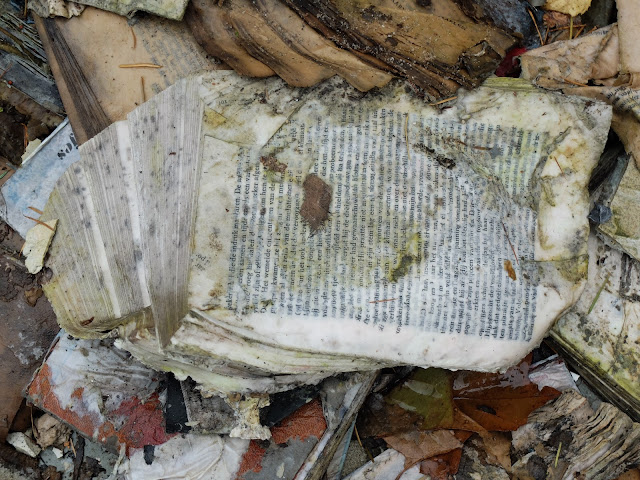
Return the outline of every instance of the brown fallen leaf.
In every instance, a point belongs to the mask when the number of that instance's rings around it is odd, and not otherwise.
[[[431,480],[448,480],[458,472],[459,467],[462,455],[462,448],[460,448],[428,459],[421,462],[420,467],[420,474],[428,475]]]
[[[500,466],[508,472],[511,467],[510,448],[511,450],[511,434],[503,432],[483,432],[479,434],[482,439],[487,456],[487,461],[493,465]]]
[[[415,430],[392,436],[384,437],[385,442],[392,448],[402,453],[406,457],[405,467],[415,464],[422,460],[438,455],[444,454],[462,447],[462,443],[451,430],[439,430],[424,432]]]
[[[518,365],[509,369],[503,374],[462,371],[455,373],[453,381],[453,401],[456,407],[487,430],[494,431],[512,431],[527,423],[529,414],[546,403],[560,396],[560,392],[550,387],[540,388],[529,380],[528,375],[530,360],[525,359]]]

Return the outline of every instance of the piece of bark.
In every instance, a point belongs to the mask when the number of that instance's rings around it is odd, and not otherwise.
[[[518,459],[513,466],[513,473],[518,476],[536,469],[547,473],[545,477],[551,480],[563,478],[587,478],[597,480],[604,480],[616,477],[640,461],[640,424],[634,422],[625,414],[610,404],[602,403],[596,412],[592,410],[586,398],[572,390],[567,390],[556,400],[539,409],[530,416],[528,423],[513,434],[512,445],[514,449],[512,458]]]

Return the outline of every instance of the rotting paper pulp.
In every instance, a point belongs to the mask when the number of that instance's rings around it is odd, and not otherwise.
[[[74,335],[96,338],[118,327],[118,343],[149,365],[197,380],[205,394],[282,391],[300,383],[313,383],[336,372],[373,369],[400,364],[495,370],[509,366],[538,344],[554,320],[577,300],[586,282],[589,201],[586,186],[606,140],[612,109],[605,104],[546,92],[517,79],[492,79],[473,92],[462,92],[452,107],[441,112],[406,92],[403,84],[395,81],[375,94],[362,95],[336,77],[313,89],[292,89],[278,79],[250,80],[229,72],[214,72],[178,82],[81,147],[81,160],[67,171],[50,197],[43,218],[61,218],[47,265],[55,275],[44,287],[61,324]],[[94,318],[86,326],[79,319]]]
[[[619,190],[611,205],[613,218],[597,228],[629,254],[640,260],[640,228],[637,217],[638,188],[639,184],[638,168],[640,161],[640,67],[636,46],[640,37],[640,13],[635,2],[628,0],[617,0],[619,23],[597,30],[590,35],[567,41],[554,43],[526,53],[521,58],[522,76],[543,87],[553,89],[561,89],[567,94],[573,94],[598,99],[611,104],[614,110],[612,127],[634,159],[636,165],[629,165]]]

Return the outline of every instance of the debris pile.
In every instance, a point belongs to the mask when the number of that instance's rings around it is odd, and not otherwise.
[[[536,6],[524,0],[424,1],[255,0],[132,2],[105,0],[16,0],[0,8],[0,136],[7,146],[0,154],[0,299],[3,310],[0,441],[0,476],[60,479],[150,479],[177,478],[330,480],[448,478],[632,478],[640,460],[639,324],[640,232],[638,225],[638,71],[634,45],[640,19],[630,0],[552,1]]]

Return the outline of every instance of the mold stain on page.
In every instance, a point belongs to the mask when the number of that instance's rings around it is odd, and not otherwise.
[[[300,213],[306,223],[310,226],[312,233],[316,233],[323,225],[329,217],[329,209],[332,197],[332,190],[330,186],[315,174],[309,174],[305,179],[303,184],[304,196],[304,200],[300,209]]]

